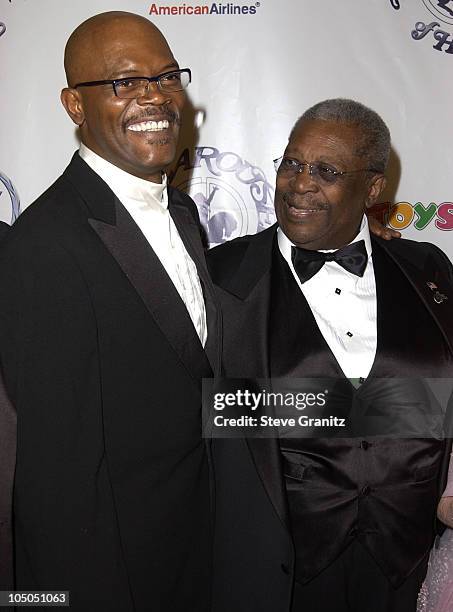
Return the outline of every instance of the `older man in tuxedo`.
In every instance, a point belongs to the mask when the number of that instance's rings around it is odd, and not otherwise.
[[[239,238],[210,252],[209,266],[222,303],[225,333],[224,364],[228,377],[288,377],[338,380],[358,402],[381,388],[379,382],[397,377],[414,380],[452,377],[453,333],[451,310],[453,299],[453,276],[451,263],[435,245],[398,239],[389,243],[370,236],[364,210],[378,200],[386,182],[384,176],[390,152],[390,133],[381,118],[372,110],[352,100],[326,100],[309,109],[295,124],[282,159],[277,160],[276,211],[278,224],[258,235]],[[426,558],[432,543],[437,501],[442,487],[447,444],[442,436],[397,438],[369,435],[364,431],[359,437],[308,438],[288,437],[215,440],[213,445],[217,500],[214,602],[220,612],[277,612],[409,612],[415,610],[418,590],[426,570]],[[385,405],[391,413],[410,399],[391,396]],[[411,409],[424,408],[422,397],[416,397]],[[355,378],[357,389],[347,381]]]
[[[109,12],[88,19],[73,32],[66,46],[65,63],[68,85],[61,93],[62,104],[79,131],[81,145],[61,177],[23,213],[3,243],[0,259],[0,357],[7,393],[17,412],[18,441],[14,507],[16,589],[70,591],[70,609],[81,611],[209,611],[210,605],[211,526],[212,518],[207,453],[200,426],[201,377],[212,375],[219,365],[219,323],[212,287],[206,270],[196,207],[188,196],[166,185],[165,169],[174,159],[190,69],[180,68],[161,32],[144,17],[122,12]]]

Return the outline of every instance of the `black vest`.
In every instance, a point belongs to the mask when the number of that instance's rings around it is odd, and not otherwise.
[[[287,438],[280,441],[292,530],[296,551],[296,578],[301,583],[307,582],[325,568],[356,538],[367,548],[394,587],[400,585],[427,553],[433,540],[440,471],[445,445],[444,441],[433,438],[410,438],[368,437],[352,438]],[[272,377],[336,378],[353,400],[372,392],[378,378],[449,378],[452,370],[452,356],[436,323],[404,275],[378,245],[373,245],[373,256],[378,304],[377,331],[378,337],[376,358],[368,378],[357,390],[347,382],[339,365],[319,330],[313,315],[287,264],[275,245],[272,272],[272,295],[269,336],[270,340],[270,371]],[[423,395],[415,395],[414,406],[423,410]],[[399,406],[395,404],[386,408],[397,410]]]

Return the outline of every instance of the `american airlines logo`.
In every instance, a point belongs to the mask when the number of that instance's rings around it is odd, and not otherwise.
[[[152,3],[149,9],[149,14],[153,16],[191,16],[214,15],[230,16],[235,15],[244,16],[255,15],[258,9],[261,5],[261,1],[257,1],[250,4],[242,4],[230,2],[223,3],[221,2],[214,2],[203,4],[191,4],[185,2],[181,4],[170,4],[160,5],[157,3]]]

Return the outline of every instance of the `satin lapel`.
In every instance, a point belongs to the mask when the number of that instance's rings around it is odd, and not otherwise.
[[[115,225],[96,219],[88,219],[89,224],[98,235],[117,262],[143,301],[156,323],[168,340],[189,373],[198,382],[210,369],[206,357],[189,315],[177,291],[165,270],[144,236],[121,203],[117,200],[115,204],[116,220]]]
[[[207,268],[204,251],[200,237],[200,229],[178,192],[169,187],[169,211],[185,246],[196,266],[203,289],[205,302],[208,332],[208,336],[205,348],[205,352],[215,375],[221,375],[221,347],[222,343],[221,324],[221,312]]]
[[[270,378],[269,362],[269,311],[271,300],[271,276],[273,243],[276,237],[276,225],[252,238],[237,273],[225,289],[241,300],[236,307],[245,310],[248,316],[243,318],[248,328],[244,336],[244,341],[248,338],[248,347],[242,346],[235,349],[242,355],[237,357],[243,364],[244,375],[257,378]],[[279,518],[289,532],[290,527],[286,493],[281,464],[280,448],[277,438],[246,438],[258,474],[269,498]]]
[[[268,496],[279,518],[286,529],[290,532],[290,525],[288,507],[281,460],[281,455],[278,440],[277,438],[248,438],[247,441],[256,469]]]
[[[373,236],[373,250],[376,248],[381,248],[388,254],[403,273],[411,284],[427,308],[441,332],[452,354],[453,354],[453,317],[451,317],[451,312],[453,305],[453,289],[452,282],[448,274],[448,262],[446,261],[444,267],[435,267],[435,263],[433,259],[430,260],[430,267],[429,271],[417,265],[402,255],[401,256],[386,245],[385,241],[377,239]],[[440,293],[444,295],[447,299],[438,304],[434,299],[435,291],[429,287],[428,283],[435,283]]]
[[[277,225],[275,225],[252,237],[251,237],[248,247],[240,264],[235,275],[227,282],[221,285],[222,288],[243,300],[248,298],[262,277],[271,271],[273,242],[276,235]]]
[[[198,384],[203,376],[209,375],[210,366],[186,308],[172,282],[150,245],[130,215],[108,186],[82,159],[76,151],[63,176],[73,185],[84,201],[87,208],[88,222],[117,262],[142,300],[156,323],[171,345],[188,372]]]
[[[222,284],[221,278],[217,284],[225,292],[231,295],[221,297],[222,305],[228,325],[244,331],[241,336],[242,346],[238,346],[237,337],[233,336],[234,342],[224,341],[225,355],[225,362],[228,366],[228,376],[244,376],[260,378],[269,378],[268,330],[271,284],[272,249],[275,233],[275,226],[251,238],[249,244],[235,273],[229,281]],[[224,334],[228,334],[227,328]]]
[[[202,286],[205,303],[207,326],[208,333],[204,351],[209,362],[214,376],[221,376],[222,337],[221,330],[221,312],[214,293],[214,289],[207,269],[204,250],[201,239],[200,229],[184,202],[181,193],[170,187],[168,189],[169,211],[186,249],[196,266]],[[213,509],[212,516],[214,517],[215,500],[214,481],[214,470],[212,458],[212,441],[208,436],[205,440],[210,476],[209,480],[211,508]]]

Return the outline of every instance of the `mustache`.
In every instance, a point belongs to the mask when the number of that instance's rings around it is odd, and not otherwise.
[[[285,204],[301,209],[328,210],[331,206],[327,203],[318,201],[313,197],[308,194],[304,196],[300,196],[291,192],[283,192],[280,196]]]
[[[148,109],[140,113],[136,113],[128,118],[126,122],[126,127],[132,124],[141,122],[146,121],[161,121],[166,120],[170,123],[173,123],[180,126],[181,121],[180,117],[178,113],[170,109],[160,110]]]

